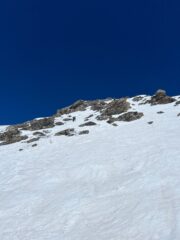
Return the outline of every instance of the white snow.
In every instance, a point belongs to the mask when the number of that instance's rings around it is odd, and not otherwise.
[[[180,139],[180,117],[176,117],[180,110],[180,105],[175,107],[174,103],[154,106],[134,104],[133,109],[144,113],[144,118],[131,122],[119,122],[117,127],[108,124],[104,121],[97,121],[94,116],[89,120],[96,121],[98,125],[80,128],[79,124],[84,123],[84,118],[92,114],[91,110],[70,114],[77,117],[75,122],[69,121],[64,125],[49,129],[49,136],[41,139],[37,142],[38,146],[32,149],[32,144],[22,143],[0,146],[0,240],[180,240]],[[60,136],[55,137],[54,133],[72,126],[77,132],[87,128],[91,132],[86,135],[77,135],[72,137]],[[164,114],[157,114],[158,111],[164,111]],[[150,126],[147,121],[154,121]],[[23,147],[23,152],[18,150]],[[63,119],[58,117],[57,121]]]

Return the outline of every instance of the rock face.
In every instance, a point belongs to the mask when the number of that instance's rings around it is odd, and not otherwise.
[[[171,103],[177,100],[175,100],[175,99],[171,97],[166,95],[166,91],[162,90],[158,90],[155,94],[155,95],[151,97],[151,99],[146,102],[152,104],[150,105],[165,104]]]
[[[0,134],[0,141],[2,141],[2,143],[0,145],[4,145],[13,143],[18,142],[24,140],[26,140],[28,137],[25,135],[21,135],[20,129],[19,131],[16,127],[12,127],[12,126],[8,128],[7,129],[4,133]]]

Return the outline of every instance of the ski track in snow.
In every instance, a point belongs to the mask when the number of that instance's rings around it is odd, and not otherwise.
[[[180,150],[179,146],[180,118],[176,116],[180,111],[180,105],[174,108],[174,103],[170,104],[153,106],[145,105],[139,105],[135,102],[134,109],[145,114],[140,120],[129,122],[118,122],[118,127],[111,126],[104,121],[95,120],[96,113],[91,120],[99,125],[81,128],[77,125],[84,123],[84,118],[90,115],[93,111],[89,110],[70,114],[78,119],[74,122],[68,122],[64,125],[50,129],[49,137],[40,139],[37,147],[33,148],[26,143],[17,143],[0,147],[0,240],[7,240],[180,240]],[[73,126],[77,132],[87,128],[91,132],[86,135],[69,137],[63,136],[52,136],[58,131]],[[157,114],[158,111],[164,111],[164,114]],[[153,121],[152,125],[147,124],[148,121]],[[20,147],[25,150],[19,152]],[[57,121],[63,119],[58,117]],[[4,129],[3,125],[0,130]]]

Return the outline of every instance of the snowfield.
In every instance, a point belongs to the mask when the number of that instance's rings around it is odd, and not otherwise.
[[[116,127],[103,121],[95,120],[97,113],[89,109],[85,111],[70,114],[77,117],[75,122],[69,121],[64,125],[48,129],[48,136],[40,139],[35,147],[30,144],[20,142],[8,145],[0,146],[0,240],[180,240],[180,117],[177,116],[180,111],[180,105],[174,107],[174,103],[151,106],[149,104],[141,105],[129,99],[135,111],[143,112],[144,116],[138,120],[130,122],[118,122]],[[65,136],[53,136],[57,131],[73,127],[76,131],[89,130],[89,134],[69,137]],[[91,120],[97,123],[97,125],[80,128],[79,124],[83,124],[84,118],[93,113],[94,115]],[[156,113],[163,110],[163,114]],[[60,116],[56,121],[62,120]],[[29,130],[28,135],[33,134]],[[152,125],[147,123],[153,121]],[[2,132],[5,127],[1,127]]]

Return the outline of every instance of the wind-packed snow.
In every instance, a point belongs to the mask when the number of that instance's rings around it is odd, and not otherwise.
[[[79,124],[84,123],[84,118],[91,114],[91,110],[73,113],[72,116],[76,116],[76,122],[69,121],[63,126],[57,126],[48,130],[50,135],[37,141],[38,147],[32,147],[32,144],[18,143],[0,146],[0,240],[180,240],[180,234],[180,119],[177,115],[180,111],[180,105],[175,107],[174,103],[170,104],[153,106],[134,103],[134,110],[145,113],[143,118],[130,122],[116,122],[119,126],[115,127],[103,121],[95,120],[96,112],[92,120],[98,124],[94,126],[79,128]],[[91,132],[86,135],[78,135],[70,137],[62,136],[54,136],[54,133],[72,126],[77,131],[87,129]],[[156,113],[163,110],[163,114]],[[154,124],[147,124],[151,120]]]

